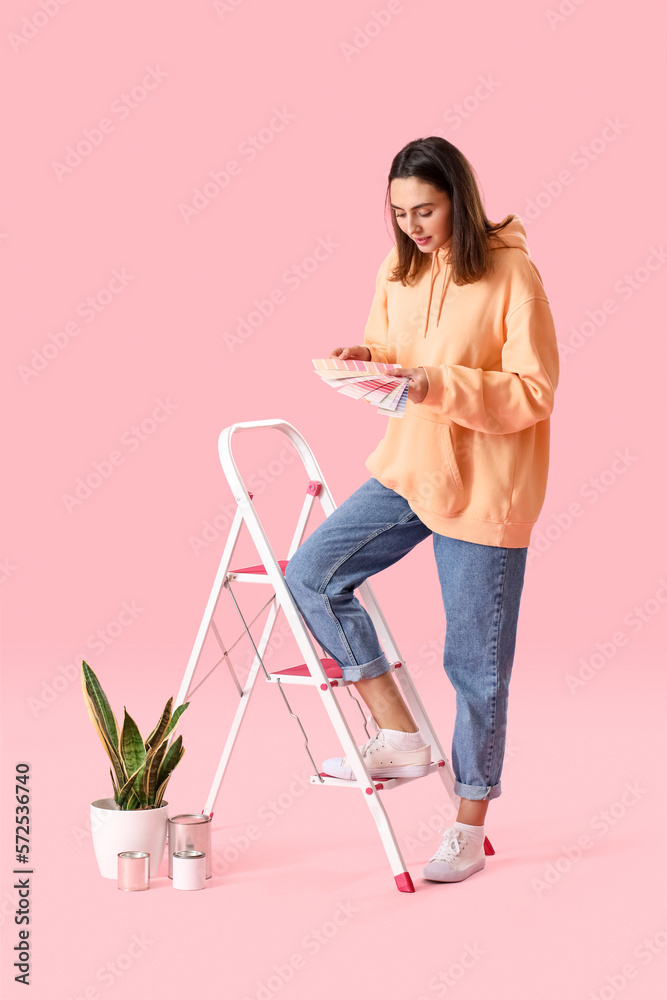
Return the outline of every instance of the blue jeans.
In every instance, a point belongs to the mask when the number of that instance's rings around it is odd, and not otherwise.
[[[493,799],[501,794],[500,778],[505,750],[509,682],[514,658],[519,609],[527,555],[527,548],[507,548],[469,542],[440,535],[428,529],[400,495],[371,477],[337,508],[303,541],[288,563],[284,579],[309,630],[328,655],[342,667],[344,680],[353,681],[379,676],[391,669],[369,615],[354,594],[354,589],[372,575],[392,565],[431,534],[446,617],[444,669],[456,692],[456,716],[451,755],[456,794],[467,799]],[[410,584],[405,582],[405,613],[410,615]]]

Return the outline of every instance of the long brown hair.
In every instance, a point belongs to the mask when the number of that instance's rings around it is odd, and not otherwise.
[[[497,233],[507,226],[515,216],[511,213],[502,222],[494,224],[486,217],[473,167],[459,149],[440,136],[431,136],[410,141],[393,159],[388,177],[385,208],[390,213],[398,254],[398,262],[389,276],[389,280],[410,283],[418,278],[431,256],[422,252],[411,238],[407,236],[399,226],[391,209],[390,187],[392,179],[414,177],[448,194],[452,202],[453,229],[449,261],[454,284],[461,285],[477,281],[493,268],[493,257],[489,236],[493,236],[503,247],[508,245]]]

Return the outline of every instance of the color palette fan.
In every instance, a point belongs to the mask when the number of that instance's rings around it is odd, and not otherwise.
[[[345,395],[365,400],[375,406],[378,412],[387,416],[400,417],[404,415],[408,394],[409,378],[392,375],[393,370],[403,367],[397,364],[367,362],[356,360],[341,360],[337,358],[313,359],[316,373],[330,386]]]

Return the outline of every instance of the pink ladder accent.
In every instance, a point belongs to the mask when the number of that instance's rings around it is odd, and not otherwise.
[[[410,874],[406,871],[395,876],[395,881],[399,891],[404,892],[413,893],[415,890]]]

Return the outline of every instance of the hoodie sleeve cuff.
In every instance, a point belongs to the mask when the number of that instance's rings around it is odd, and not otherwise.
[[[437,408],[442,407],[448,387],[447,376],[447,365],[440,365],[442,366],[432,367],[420,366],[426,374],[428,386],[426,394],[420,405],[425,405]]]
[[[377,345],[373,345],[369,343],[362,344],[370,351],[370,362],[375,363],[388,363],[387,350],[381,348]]]

